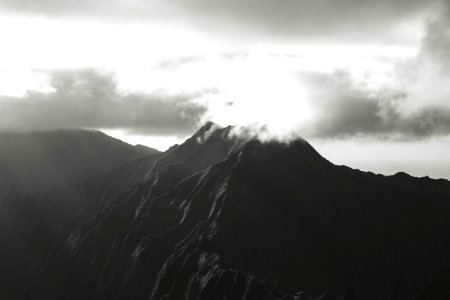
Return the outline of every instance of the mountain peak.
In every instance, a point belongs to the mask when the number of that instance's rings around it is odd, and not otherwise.
[[[231,137],[231,131],[233,127],[231,126],[222,127],[210,121],[208,121],[195,132],[190,139],[195,139],[197,142],[202,143],[209,139],[211,137],[218,137],[223,139],[227,139]]]
[[[20,296],[25,290],[30,299],[55,295],[67,299],[196,299],[204,297],[212,299],[341,299],[330,295],[344,295],[345,300],[380,298],[394,287],[393,295],[400,299],[416,299],[414,295],[400,295],[395,283],[401,280],[419,289],[438,269],[450,264],[448,234],[450,184],[446,182],[416,179],[401,173],[395,176],[380,176],[334,165],[321,156],[308,142],[301,138],[290,141],[263,141],[250,134],[235,134],[232,126],[224,127],[208,122],[186,141],[157,157],[150,156],[132,162],[98,178],[92,178],[72,189],[65,189],[40,202],[40,198],[23,198],[0,211],[9,221],[0,233],[4,240],[14,242],[7,250],[7,258],[17,278],[11,292]],[[443,272],[430,285],[426,299],[436,299],[447,292],[447,272]]]
[[[238,131],[236,126],[229,125],[225,127],[220,126],[210,121],[208,121],[195,132],[188,140],[195,140],[200,143],[203,143],[211,138],[220,138],[224,140],[230,140],[239,141],[242,146],[246,148],[258,148],[262,151],[273,150],[277,149],[281,151],[289,149],[295,149],[303,151],[310,151],[318,154],[314,148],[304,139],[300,137],[288,140],[282,140],[274,138],[273,139],[265,140],[260,139],[257,134],[252,133],[252,130],[246,130],[246,128],[239,128]]]

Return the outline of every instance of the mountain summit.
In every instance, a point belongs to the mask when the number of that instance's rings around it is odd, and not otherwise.
[[[20,224],[14,233],[21,238],[3,253],[20,253],[21,260],[9,264],[1,270],[13,274],[4,290],[9,299],[291,299],[340,299],[330,295],[343,295],[344,299],[433,299],[426,295],[445,295],[446,271],[437,272],[450,263],[450,182],[442,180],[420,179],[405,175],[383,176],[335,165],[324,158],[309,144],[301,139],[290,142],[262,142],[252,138],[242,138],[232,135],[232,127],[220,128],[209,122],[182,144],[172,148],[159,157],[136,160],[105,174],[43,197],[19,198],[22,204],[32,200],[34,209],[27,211],[27,220],[18,219],[4,211],[9,224]],[[428,285],[433,276],[438,279]]]

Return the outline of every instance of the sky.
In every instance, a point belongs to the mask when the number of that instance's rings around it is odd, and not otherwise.
[[[335,163],[383,174],[405,171],[414,175],[450,179],[450,38],[450,0],[282,0],[77,0],[0,0],[0,131],[26,131],[77,128],[98,129],[132,144],[143,144],[163,150],[186,139],[205,121],[250,128],[262,138],[288,140],[303,136],[324,156]]]

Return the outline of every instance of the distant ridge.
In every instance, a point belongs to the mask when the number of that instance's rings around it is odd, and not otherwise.
[[[153,155],[161,152],[141,145],[133,146],[111,137],[99,131],[77,130],[55,130],[44,132],[14,133],[0,133],[0,194],[15,193],[32,193],[40,191],[46,191],[61,187],[71,182],[83,180],[89,176],[103,173],[128,161],[147,155]]]

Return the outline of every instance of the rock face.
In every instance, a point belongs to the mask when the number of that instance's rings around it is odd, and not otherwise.
[[[157,150],[139,145],[135,147],[108,136],[98,131],[76,130],[58,130],[58,131],[23,133],[0,133],[0,195],[15,193],[32,193],[51,190],[62,187],[70,183],[83,180],[92,175],[101,174],[127,162],[147,155],[158,154]]]
[[[387,177],[334,165],[322,157],[305,141],[263,143],[253,139],[244,140],[230,135],[231,128],[220,128],[208,123],[183,144],[172,148],[160,157],[149,157],[132,162],[106,174],[56,192],[30,198],[17,197],[14,203],[26,203],[12,214],[4,211],[8,224],[15,224],[16,239],[10,242],[3,252],[14,258],[1,270],[4,298],[9,299],[314,299],[341,299],[331,295],[342,296],[346,299],[437,299],[449,290],[439,286],[445,284],[448,272],[439,273],[433,282],[426,284],[442,268],[450,264],[450,183],[446,181],[415,178],[403,174]]]

